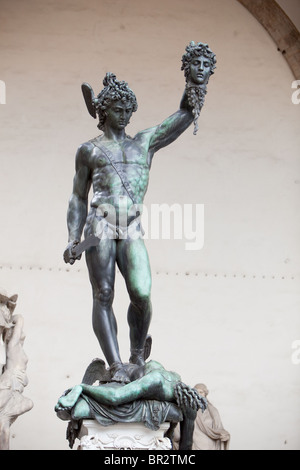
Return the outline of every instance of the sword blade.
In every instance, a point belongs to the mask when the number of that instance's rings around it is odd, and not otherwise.
[[[75,257],[77,258],[79,256],[85,251],[89,248],[98,245],[101,239],[93,234],[91,235],[90,235],[84,240],[74,247],[72,251],[73,252]]]

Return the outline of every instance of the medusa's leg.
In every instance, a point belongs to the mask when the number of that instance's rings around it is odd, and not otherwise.
[[[72,410],[72,411],[71,415],[74,420],[86,419],[90,419],[94,417],[90,411],[90,408],[88,404],[84,399],[80,398],[79,399]]]

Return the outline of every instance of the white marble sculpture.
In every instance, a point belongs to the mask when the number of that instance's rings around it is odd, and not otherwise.
[[[26,373],[27,357],[23,349],[23,345],[25,337],[23,330],[23,317],[20,315],[13,315],[16,305],[17,295],[9,297],[2,289],[0,292],[0,450],[9,450],[10,428],[11,424],[16,420],[18,416],[30,410],[33,406],[32,401],[22,395],[24,389],[28,383]]]
[[[171,450],[171,441],[164,436],[170,425],[169,423],[162,423],[158,430],[154,431],[149,429],[142,423],[119,423],[109,426],[102,426],[95,420],[83,420],[81,431],[81,438],[78,450]]]
[[[197,414],[193,436],[193,450],[229,450],[230,436],[229,432],[224,429],[218,410],[207,400],[207,396],[209,392],[205,384],[196,384],[194,387],[201,396],[205,397],[207,401],[207,408],[203,413],[200,409]],[[178,444],[180,437],[180,429],[178,425],[174,431],[173,444],[174,449],[178,449]]]

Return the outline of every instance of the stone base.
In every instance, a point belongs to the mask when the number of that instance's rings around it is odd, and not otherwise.
[[[77,450],[170,450],[172,446],[170,439],[164,437],[165,432],[169,429],[170,423],[163,423],[157,431],[150,430],[142,423],[119,423],[109,426],[102,426],[95,420],[83,420],[80,435],[80,444]]]

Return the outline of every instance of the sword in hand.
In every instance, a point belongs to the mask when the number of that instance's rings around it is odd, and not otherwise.
[[[81,258],[82,253],[91,247],[95,246],[99,246],[98,245],[101,239],[93,234],[89,235],[86,239],[81,242],[80,242],[76,240],[69,243],[65,251],[63,256],[65,263],[68,263],[72,265],[74,264],[76,260],[80,260]]]

